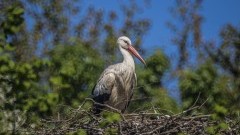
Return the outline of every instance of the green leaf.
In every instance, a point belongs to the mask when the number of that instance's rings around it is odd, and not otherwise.
[[[17,33],[19,31],[20,27],[16,26],[11,26],[10,29],[13,33]]]
[[[27,81],[24,81],[23,84],[27,90],[28,89],[29,89],[31,85],[31,82]]]
[[[206,130],[208,134],[212,134],[212,135],[216,133],[216,127],[214,126],[210,126],[209,128],[208,126]]]
[[[87,135],[87,134],[86,130],[82,129],[80,129],[74,132],[69,133],[66,135]]]
[[[9,66],[3,65],[0,67],[0,72],[5,73],[3,72],[7,72],[9,68],[7,67]]]
[[[228,128],[228,124],[224,122],[221,122],[219,125],[220,128],[224,130],[227,130]]]
[[[105,131],[104,135],[114,135],[118,134],[118,128],[107,128]]]
[[[39,110],[42,112],[46,112],[48,109],[48,107],[46,103],[41,101],[40,101],[39,105],[37,106],[39,106]]]
[[[56,93],[50,93],[48,94],[46,100],[47,98],[47,103],[51,105],[54,105],[58,103],[58,94]]]
[[[15,15],[19,15],[24,13],[24,9],[19,7],[15,7],[17,8],[14,8],[13,13]]]
[[[111,112],[103,112],[102,115],[104,119],[99,125],[100,127],[104,127],[110,124],[115,122],[119,122],[121,119],[121,118],[120,114]]]
[[[50,78],[50,82],[55,85],[61,85],[62,83],[62,77],[58,76],[53,76]]]
[[[214,110],[219,114],[223,114],[224,115],[228,112],[226,108],[222,106],[218,105],[215,105]]]

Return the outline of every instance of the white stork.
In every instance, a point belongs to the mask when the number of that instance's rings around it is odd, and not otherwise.
[[[146,65],[145,61],[133,47],[129,38],[125,36],[123,36],[118,38],[117,43],[121,52],[123,56],[123,62],[112,65],[105,69],[103,73],[101,75],[99,79],[92,92],[93,100],[98,103],[108,105],[114,108],[119,110],[123,113],[126,109],[133,95],[133,90],[136,84],[137,78],[136,79],[135,69],[135,65],[134,60],[131,54],[135,55],[140,61]],[[94,114],[98,115],[104,107],[98,104],[94,104],[93,110]]]

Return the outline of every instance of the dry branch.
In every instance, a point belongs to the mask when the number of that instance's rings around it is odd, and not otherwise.
[[[210,119],[210,115],[200,115],[188,116],[182,115],[191,110],[199,108],[199,106],[193,106],[187,110],[181,113],[173,115],[164,115],[160,113],[157,113],[151,110],[147,110],[144,112],[139,113],[123,114],[119,111],[111,106],[103,105],[104,107],[109,108],[108,111],[111,110],[115,113],[117,113],[121,116],[121,120],[114,122],[106,124],[103,126],[100,124],[108,120],[101,116],[97,117],[92,114],[91,110],[83,108],[84,104],[89,101],[96,103],[91,99],[87,98],[77,109],[73,109],[67,116],[63,117],[58,116],[56,119],[48,120],[42,120],[42,125],[38,126],[38,128],[29,128],[28,133],[33,134],[66,134],[72,132],[76,132],[80,130],[84,130],[88,134],[100,135],[103,134],[108,133],[110,129],[116,129],[113,131],[111,131],[111,134],[121,134],[125,135],[130,134],[139,134],[143,135],[154,134],[158,135],[161,134],[167,135],[180,133],[187,134],[206,134],[208,133],[206,129],[211,126],[217,125],[219,121],[214,121]],[[224,134],[240,134],[240,128],[238,124],[233,122],[234,121],[230,119],[226,119],[226,122],[229,126],[227,130],[223,130],[219,129],[217,133]]]

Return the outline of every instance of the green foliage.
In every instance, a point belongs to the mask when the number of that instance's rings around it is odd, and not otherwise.
[[[206,130],[208,134],[215,135],[215,134],[219,134],[219,130],[223,131],[222,132],[228,129],[229,128],[228,124],[224,122],[220,122],[219,124],[208,127],[207,128]]]
[[[52,106],[52,102],[55,102],[53,95],[49,94],[45,95],[48,100],[45,102],[40,102],[36,100],[45,94],[44,88],[41,88],[42,85],[40,73],[47,67],[49,66],[49,61],[44,59],[33,59],[33,61],[27,62],[21,62],[14,59],[15,52],[17,51],[11,40],[7,39],[13,35],[17,35],[22,26],[23,22],[23,18],[22,16],[24,12],[23,8],[22,8],[17,5],[13,5],[6,8],[5,15],[5,19],[1,24],[2,28],[0,31],[0,35],[4,35],[0,41],[0,96],[1,94],[0,105],[2,110],[0,114],[0,117],[4,117],[4,119],[1,119],[0,123],[7,126],[1,128],[1,133],[6,133],[10,131],[15,132],[14,128],[18,128],[19,124],[23,121],[23,118],[27,121],[29,119],[35,119],[40,116],[36,115],[30,117],[24,118],[23,114],[28,115],[32,110],[31,108],[35,108],[34,110],[40,114],[43,112],[47,112]],[[20,112],[19,116],[14,112]]]
[[[6,8],[5,10],[6,10],[5,14],[5,18],[4,22],[0,25],[2,28],[6,38],[7,38],[8,35],[11,34],[17,33],[20,29],[21,24],[22,25],[24,18],[23,20],[24,9],[22,7],[14,5],[11,6]]]
[[[186,108],[190,106],[195,102],[194,99],[197,99],[198,94],[201,93],[208,94],[200,97],[206,100],[210,94],[206,93],[206,91],[210,91],[209,89],[213,88],[213,83],[216,81],[213,79],[216,79],[216,72],[213,66],[213,65],[206,63],[207,64],[203,65],[197,69],[195,70],[197,71],[185,70],[181,75],[180,84],[180,88],[183,94],[182,95],[183,103],[183,107]]]
[[[32,122],[32,126],[36,125],[41,119],[55,114],[59,111],[67,112],[57,109],[57,106],[62,104],[72,107],[78,107],[84,99],[90,95],[92,89],[105,66],[111,64],[120,57],[116,54],[118,48],[115,44],[120,30],[124,35],[133,36],[137,35],[135,46],[137,49],[141,48],[142,37],[147,31],[150,25],[148,19],[134,19],[139,9],[132,5],[124,5],[124,9],[123,14],[128,20],[120,29],[115,26],[117,15],[114,11],[108,14],[90,7],[77,25],[71,25],[73,21],[69,14],[75,15],[80,13],[79,7],[75,6],[78,1],[69,2],[63,1],[57,3],[53,1],[45,2],[37,1],[26,1],[17,3],[15,2],[4,2],[5,7],[0,14],[4,16],[0,21],[1,25],[0,34],[0,75],[1,82],[0,93],[4,98],[0,108],[5,111],[0,113],[0,117],[6,118],[4,114],[12,114],[0,123],[7,123],[9,128],[1,127],[2,133],[12,130],[15,134],[15,127],[12,126],[18,124],[13,112],[18,111],[22,112],[25,117],[25,126]],[[159,51],[149,59],[149,66],[152,68],[142,74],[151,82],[160,80],[169,65],[165,59],[165,55]],[[118,114],[110,114],[112,115],[106,116],[102,126],[122,120]],[[91,103],[87,103],[82,107],[87,110],[91,107]],[[116,132],[114,129],[108,129],[108,133],[112,134]],[[81,130],[72,134],[81,134],[86,133]],[[168,101],[168,96],[165,90],[163,97],[167,96],[166,101]],[[154,84],[157,90],[160,84]],[[157,76],[151,76],[152,73],[157,73]],[[148,96],[154,96],[151,91]],[[162,58],[157,61],[157,57]],[[145,83],[143,78],[142,85]],[[33,6],[37,8],[28,8]],[[29,21],[31,18],[31,26]],[[152,89],[152,85],[148,88]],[[94,16],[90,18],[87,16]]]
[[[80,105],[85,98],[89,96],[100,74],[106,66],[111,64],[120,58],[117,52],[116,40],[119,34],[134,37],[134,44],[137,49],[141,49],[142,40],[150,27],[150,21],[145,18],[139,18],[135,16],[140,12],[138,6],[134,1],[130,4],[122,5],[123,9],[123,18],[127,21],[122,24],[120,28],[115,25],[119,23],[118,14],[114,11],[105,13],[90,6],[86,12],[80,12],[79,1],[75,0],[70,2],[65,0],[59,1],[47,1],[33,0],[31,1],[1,1],[0,18],[0,134],[17,134],[17,129],[21,124],[35,126],[40,122],[40,119],[56,114],[59,110],[55,108],[59,105],[66,105],[70,107],[76,107]],[[222,41],[220,45],[205,46],[201,38],[201,23],[202,18],[199,14],[198,10],[202,1],[198,1],[187,3],[190,1],[178,1],[175,13],[183,23],[180,29],[175,29],[177,34],[174,39],[174,44],[178,44],[180,57],[178,65],[179,76],[179,88],[181,92],[182,105],[182,109],[186,109],[193,105],[199,105],[205,103],[201,108],[190,113],[196,114],[197,113],[212,114],[211,119],[220,121],[217,125],[212,126],[207,129],[209,134],[215,134],[218,129],[228,129],[227,124],[221,121],[229,114],[235,116],[239,113],[240,103],[239,105],[240,75],[240,32],[239,28],[231,25],[226,25],[220,33]],[[143,67],[137,64],[136,69],[138,80],[138,85],[135,90],[133,99],[128,110],[130,112],[150,109],[155,113],[167,113],[178,112],[180,107],[177,104],[175,100],[168,96],[167,89],[163,88],[162,79],[166,72],[175,73],[170,67],[173,63],[161,50],[157,50],[146,59],[147,67]],[[104,127],[112,123],[121,121],[120,115],[116,113],[103,114],[104,119],[99,126]],[[195,49],[191,50],[197,54],[196,65],[192,68],[188,51],[189,41],[193,41]],[[117,130],[113,127],[105,130],[107,134],[116,134]],[[84,129],[80,129],[72,134],[87,134]],[[91,104],[87,103],[82,107],[86,110],[91,109]],[[83,14],[77,22],[74,17],[78,16]],[[66,113],[68,110],[60,110]],[[90,119],[86,118],[86,122]],[[201,48],[201,45],[206,48]]]
[[[100,74],[103,66],[103,62],[100,54],[95,50],[80,42],[78,42],[74,45],[65,46],[61,45],[57,46],[50,54],[52,63],[50,70],[49,68],[51,77],[50,78],[50,83],[53,91],[59,93],[60,99],[62,103],[66,103],[72,106],[74,101],[79,103],[85,98],[89,95],[96,82],[97,78]]]
[[[72,132],[66,135],[87,135],[87,133],[84,129],[81,129],[77,130],[77,131],[72,133]]]
[[[153,74],[158,76],[159,79],[161,79],[161,78],[165,72],[170,66],[169,60],[161,50],[156,50],[156,52],[151,56],[147,59],[147,67],[152,70]]]
[[[104,119],[99,125],[99,127],[103,128],[104,127],[105,127],[110,124],[115,122],[119,122],[121,119],[121,118],[120,114],[111,112],[103,112],[103,115],[102,115]]]
[[[240,28],[230,25],[226,25],[222,30],[220,34],[222,40],[219,46],[220,47],[216,47],[213,49],[208,49],[208,53],[210,57],[214,62],[214,63],[220,67],[221,72],[224,72],[228,77],[228,83],[224,83],[219,85],[221,89],[224,85],[228,85],[228,89],[227,92],[231,95],[230,98],[231,99],[229,104],[234,106],[230,107],[239,112],[239,110],[240,104],[238,104],[240,100],[240,95],[238,94],[240,89],[240,79],[239,81],[240,75],[240,70],[239,68],[240,64],[239,60],[240,52]]]
[[[153,108],[151,107],[157,108],[158,111],[165,110],[167,110],[171,112],[176,112],[178,109],[176,102],[172,98],[168,96],[166,89],[162,88],[162,79],[163,75],[168,69],[170,65],[169,66],[169,61],[168,59],[161,50],[157,50],[153,55],[146,59],[147,66],[144,70],[142,67],[137,67],[138,86],[135,90],[134,99],[138,99],[136,101],[132,101],[130,105],[131,111],[138,110],[138,109],[143,110],[147,108]]]
[[[179,82],[180,87],[182,94],[183,108],[186,109],[190,107],[195,104],[195,105],[199,105],[199,106],[205,102],[205,103],[201,108],[201,110],[205,113],[217,113],[220,115],[228,113],[226,109],[228,104],[227,104],[229,100],[226,86],[219,88],[220,84],[224,84],[228,83],[223,80],[227,81],[225,76],[219,74],[213,64],[209,61],[202,65],[200,67],[193,71],[189,70],[185,70],[181,75],[181,78]]]
[[[179,84],[182,94],[183,108],[185,109],[193,105],[198,97],[198,102],[194,105],[200,105],[206,101],[206,102],[201,108],[200,112],[209,113],[213,113],[212,118],[216,120],[224,119],[228,115],[234,115],[236,116],[239,112],[239,106],[238,102],[239,98],[239,83],[238,85],[239,77],[239,69],[236,67],[239,67],[238,54],[239,50],[238,45],[240,40],[239,33],[239,29],[229,25],[223,29],[221,33],[222,41],[219,48],[210,49],[206,47],[207,52],[209,56],[208,60],[204,63],[199,65],[195,70],[189,69],[183,70],[180,76]]]
[[[106,128],[104,135],[109,135],[118,134],[118,129],[116,128],[108,128],[107,130]]]
[[[147,94],[145,95],[148,95],[152,92],[147,88],[159,88],[161,85],[161,78],[166,70],[169,68],[169,61],[163,53],[159,50],[157,50],[154,54],[147,59],[146,60],[147,65],[146,69],[141,68],[137,68],[138,78],[138,85],[141,86],[146,86],[146,88],[144,87],[140,87],[139,91],[144,91],[142,92]]]

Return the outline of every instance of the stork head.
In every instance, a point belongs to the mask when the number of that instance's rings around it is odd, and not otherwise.
[[[144,60],[132,45],[131,42],[131,41],[128,37],[124,36],[122,36],[118,38],[117,42],[120,47],[126,50],[135,56],[145,65],[146,65],[145,61]]]

